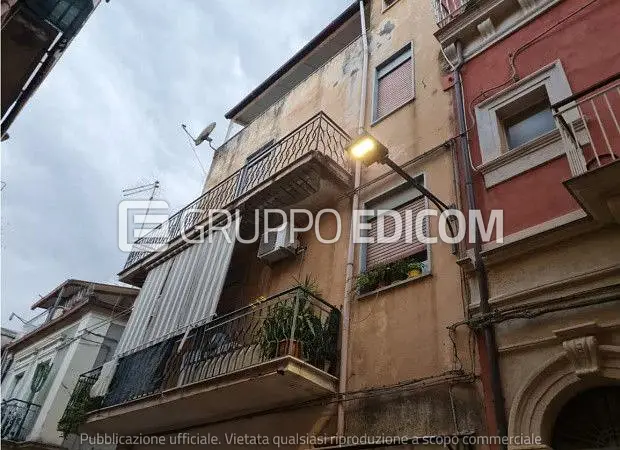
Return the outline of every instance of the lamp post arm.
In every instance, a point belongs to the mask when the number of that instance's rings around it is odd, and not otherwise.
[[[387,165],[395,172],[408,182],[412,186],[416,188],[420,193],[431,201],[442,213],[451,209],[441,200],[428,190],[414,178],[404,170],[396,163],[387,156],[385,156],[380,162]],[[452,237],[456,236],[450,220],[446,220],[449,229]],[[456,243],[453,246],[453,254],[456,254]]]
[[[387,165],[403,178],[410,184],[417,189],[435,205],[442,212],[451,209],[442,201],[429,191],[421,184],[405,171],[401,167],[388,157],[385,157],[381,162]]]

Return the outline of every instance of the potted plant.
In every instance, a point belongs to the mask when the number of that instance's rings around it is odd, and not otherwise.
[[[409,264],[407,260],[401,260],[389,264],[390,269],[391,279],[391,283],[404,280],[408,278],[409,268]]]
[[[424,267],[424,264],[420,262],[416,261],[412,261],[407,264],[407,269],[408,277],[411,278],[417,277],[421,275],[423,271]]]
[[[323,325],[320,318],[315,314],[310,301],[311,295],[319,296],[319,291],[317,285],[309,276],[302,282],[297,281],[295,294],[295,298],[287,298],[274,305],[263,322],[260,344],[265,357],[271,358],[289,355],[304,359],[311,359],[310,356],[322,339]],[[293,329],[294,324],[294,333],[292,337]]]
[[[379,277],[377,271],[372,270],[359,274],[356,280],[356,287],[359,293],[362,294],[375,290],[379,284]]]

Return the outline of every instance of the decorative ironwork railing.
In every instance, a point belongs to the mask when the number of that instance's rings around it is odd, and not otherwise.
[[[553,105],[552,108],[557,126],[561,134],[572,175],[577,176],[616,160],[620,158],[620,73],[619,73]]]
[[[173,215],[165,222],[156,227],[135,242],[124,266],[125,270],[180,236],[187,233],[209,217],[209,210],[229,208],[234,201],[245,195],[273,176],[281,172],[304,156],[314,152],[323,154],[348,171],[349,165],[345,149],[350,140],[346,132],[324,113],[319,113],[267,149],[261,156],[234,173]]]
[[[31,11],[41,18],[48,21],[57,28],[62,31],[66,38],[72,37],[81,26],[95,6],[94,0],[25,0],[24,3]]]
[[[1,438],[4,439],[17,442],[24,441],[31,430],[38,415],[40,409],[40,405],[13,398],[11,399],[2,401],[1,406]]]
[[[465,11],[468,5],[474,5],[481,2],[479,0],[431,0],[435,16],[436,22],[439,28],[446,26],[451,21]]]
[[[98,379],[101,373],[102,367],[98,367],[88,372],[81,374],[73,391],[63,415],[58,424],[58,430],[63,432],[65,436],[72,433],[77,433],[79,425],[84,422],[88,412],[99,407],[101,403],[101,398],[91,398],[90,393],[92,387]]]
[[[338,341],[340,321],[340,311],[303,288],[297,287],[266,299],[257,301],[243,308],[209,322],[198,324],[173,337],[121,357],[101,407],[109,407],[150,395],[233,372],[289,355],[299,358],[327,373],[336,374],[339,355]],[[83,386],[89,390],[93,383],[90,376]],[[70,405],[75,397],[79,399],[84,395],[74,392]]]

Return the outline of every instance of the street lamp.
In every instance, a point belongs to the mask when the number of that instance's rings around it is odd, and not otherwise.
[[[346,150],[349,155],[352,159],[361,161],[367,167],[377,162],[388,166],[395,172],[408,182],[408,184],[417,189],[420,193],[431,201],[442,213],[452,209],[427,189],[392,160],[389,157],[388,148],[368,133],[364,133],[350,143]],[[448,219],[446,222],[450,231],[452,237],[456,236],[451,223]],[[453,254],[457,253],[456,243],[453,246]]]

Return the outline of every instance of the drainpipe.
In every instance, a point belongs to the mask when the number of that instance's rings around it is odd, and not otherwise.
[[[492,323],[485,323],[482,329],[482,336],[484,341],[486,361],[489,371],[493,408],[498,435],[502,437],[507,436],[507,424],[505,412],[505,402],[502,389],[499,362],[499,358],[494,327]],[[458,62],[454,70],[455,86],[455,92],[457,104],[457,115],[459,128],[461,159],[463,163],[468,205],[471,211],[477,209],[473,181],[472,167],[469,163],[469,148],[465,115],[465,106],[462,85],[461,70],[463,63],[462,49],[461,42],[456,42]],[[472,221],[469,225],[474,227],[475,239],[473,248],[474,252],[474,265],[480,298],[480,311],[483,317],[490,312],[488,277],[486,266],[481,255],[482,251],[481,236],[477,221]],[[506,447],[503,443],[500,448],[505,449]]]
[[[354,236],[355,229],[354,224],[355,211],[359,208],[359,195],[358,190],[361,183],[361,163],[356,161],[355,169],[354,188],[347,258],[342,315],[342,327],[341,350],[339,377],[339,398],[337,416],[337,436],[343,436],[345,429],[345,416],[344,397],[347,387],[348,358],[350,312],[350,298],[353,290],[354,260],[355,253]],[[365,15],[364,0],[359,0],[361,30],[363,49],[362,73],[360,95],[360,105],[358,127],[358,133],[362,134],[364,130],[366,110],[367,80],[368,66],[368,44]]]

